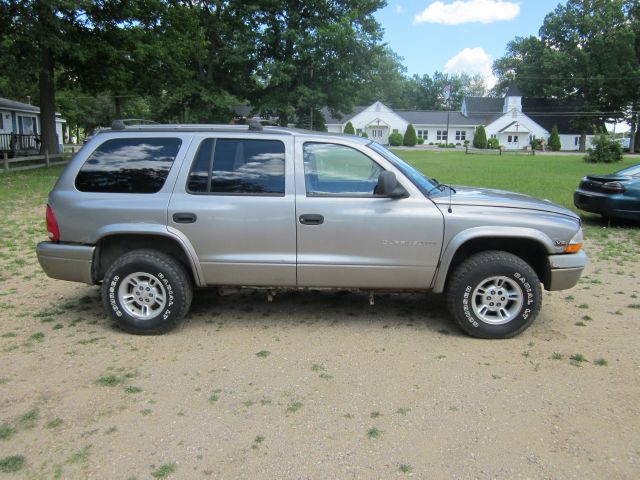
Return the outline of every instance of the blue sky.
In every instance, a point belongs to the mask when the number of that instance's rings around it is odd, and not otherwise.
[[[409,74],[431,75],[436,71],[455,73],[481,73],[488,77],[492,62],[505,54],[507,43],[517,36],[536,35],[546,15],[554,10],[561,1],[555,0],[388,0],[388,6],[376,13],[376,17],[384,29],[384,42],[403,58]]]

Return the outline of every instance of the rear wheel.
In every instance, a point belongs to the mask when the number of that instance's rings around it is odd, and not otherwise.
[[[463,330],[473,336],[483,338],[509,338],[521,333],[531,324],[538,314],[541,304],[541,291],[540,282],[536,274],[530,266],[520,258],[507,252],[499,251],[488,251],[476,254],[463,261],[453,273],[447,291],[448,306],[452,315]]]
[[[153,250],[136,250],[122,256],[113,263],[106,273],[102,286],[103,304],[121,329],[131,333],[142,334],[157,334],[166,332],[176,327],[187,312],[191,303],[193,290],[190,278],[182,265],[169,255]]]

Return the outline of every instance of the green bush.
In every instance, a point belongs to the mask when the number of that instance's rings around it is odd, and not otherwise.
[[[548,141],[549,148],[553,151],[559,151],[561,148],[561,142],[557,126],[555,125],[554,125]]]
[[[621,161],[623,157],[622,148],[619,142],[614,139],[610,138],[608,134],[602,133],[602,134],[595,136],[592,143],[592,148],[588,148],[588,153],[584,158],[586,162],[593,163],[612,163]]]
[[[369,138],[367,133],[363,131],[361,137],[365,138]]]
[[[490,138],[487,143],[488,148],[491,149],[498,149],[500,145],[499,144],[499,140],[496,138]]]
[[[530,144],[532,149],[535,150],[542,150],[543,139],[539,138],[538,138],[531,140]]]
[[[484,126],[480,125],[476,130],[474,135],[473,142],[473,147],[480,149],[486,149],[488,144],[487,139],[486,132]]]
[[[415,129],[412,124],[409,124],[405,133],[403,140],[403,145],[412,147],[416,145],[417,141],[417,137]]]
[[[424,143],[424,139],[422,138],[418,138],[417,140],[417,144],[419,145],[423,145]]]
[[[345,125],[344,129],[344,133],[353,135],[355,134],[355,130],[353,125],[350,121]]]
[[[398,133],[393,133],[389,135],[389,145],[394,146],[401,146],[403,142],[403,138],[402,134]]]

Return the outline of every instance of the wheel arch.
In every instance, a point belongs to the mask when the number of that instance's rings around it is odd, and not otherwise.
[[[148,249],[160,251],[177,259],[183,266],[196,286],[203,286],[202,281],[203,277],[195,252],[187,240],[169,230],[151,232],[113,231],[106,233],[97,240],[93,263],[92,277],[96,283],[102,280],[110,265],[122,254],[139,249]]]
[[[452,239],[447,246],[444,252],[434,280],[433,291],[441,294],[446,288],[451,274],[463,260],[474,254],[484,251],[497,250],[508,252],[517,256],[527,263],[535,272],[546,288],[550,279],[548,256],[554,252],[553,244],[550,238],[536,230],[520,229],[516,231],[512,229],[504,230],[499,227],[488,227],[471,232],[462,232]]]

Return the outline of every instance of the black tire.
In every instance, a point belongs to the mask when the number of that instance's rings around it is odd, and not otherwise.
[[[460,327],[469,335],[480,338],[509,338],[517,335],[530,326],[540,311],[542,294],[539,278],[530,266],[520,258],[510,253],[502,251],[487,251],[473,255],[462,262],[453,273],[447,288],[447,301],[450,312]]]
[[[135,250],[120,257],[112,264],[106,273],[102,285],[102,297],[104,306],[121,329],[133,334],[161,334],[174,329],[187,312],[192,301],[193,291],[191,279],[181,264],[169,255],[153,250]],[[126,304],[122,301],[128,297],[131,301]]]

